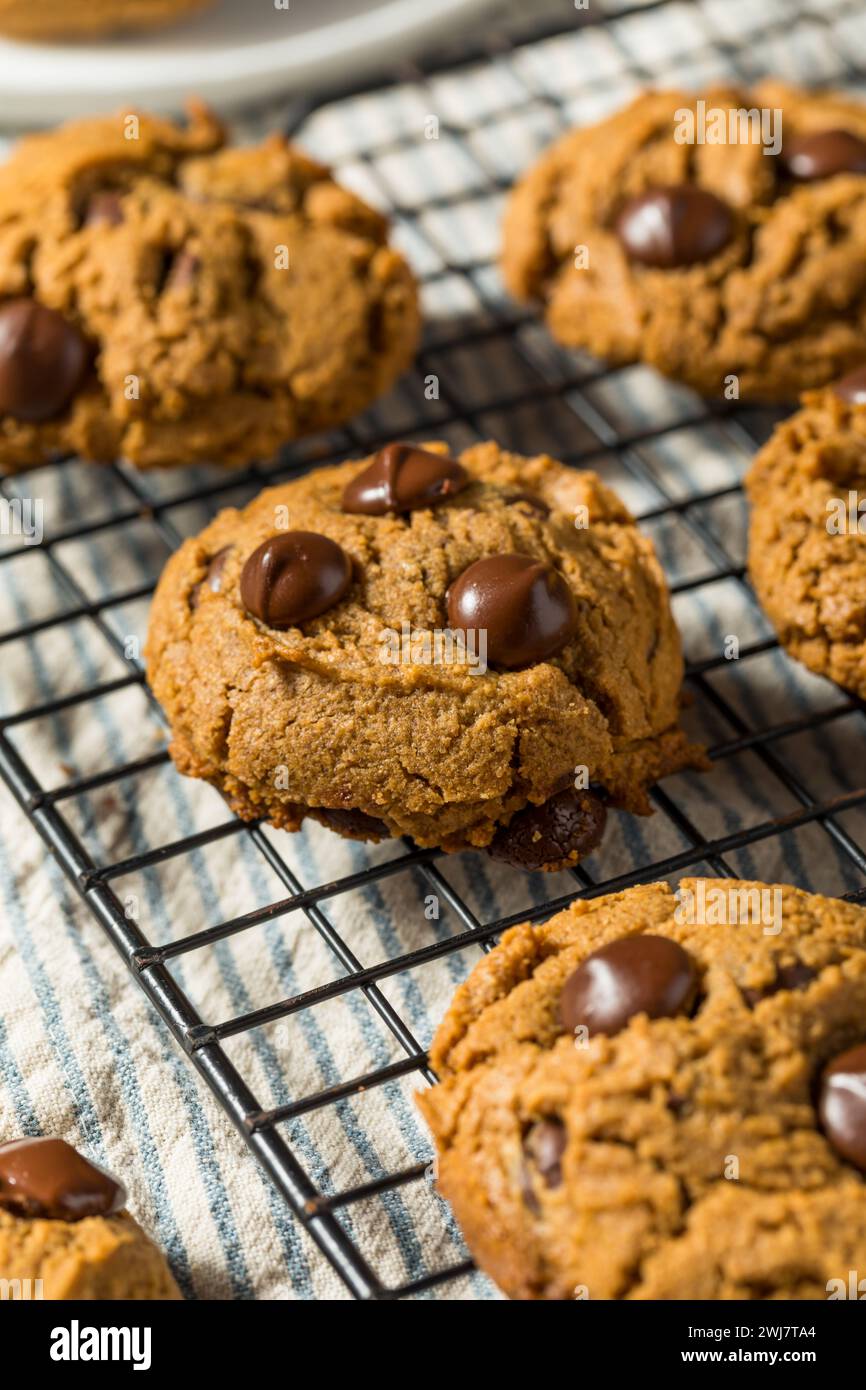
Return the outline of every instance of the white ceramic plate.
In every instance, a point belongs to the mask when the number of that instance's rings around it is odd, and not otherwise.
[[[7,125],[42,125],[87,112],[136,106],[177,111],[191,92],[221,109],[264,100],[305,87],[346,83],[422,47],[427,40],[447,40],[461,22],[489,5],[491,0],[321,0],[290,0],[288,9],[275,9],[275,0],[224,0],[187,23],[148,34],[83,44],[36,44],[0,39],[0,123]]]

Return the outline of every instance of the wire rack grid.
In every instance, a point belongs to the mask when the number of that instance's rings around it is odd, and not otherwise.
[[[387,985],[395,978],[453,957],[462,973],[514,921],[542,919],[573,900],[691,871],[743,877],[742,868],[795,866],[802,855],[828,891],[866,902],[866,788],[862,776],[863,702],[814,679],[786,661],[760,614],[744,573],[742,472],[776,417],[761,411],[703,402],[639,369],[621,372],[551,345],[532,312],[507,303],[495,277],[492,239],[475,238],[470,214],[482,206],[494,228],[502,198],[527,152],[511,136],[520,129],[537,150],[558,132],[679,69],[690,83],[721,74],[747,80],[784,57],[846,87],[863,85],[843,28],[856,4],[802,5],[792,25],[791,7],[767,1],[765,19],[743,40],[719,0],[615,5],[594,0],[588,11],[550,4],[543,23],[498,25],[468,47],[402,65],[389,84],[367,84],[339,94],[335,105],[378,100],[389,88],[410,94],[418,116],[447,109],[450,83],[477,84],[477,107],[468,119],[439,114],[436,145],[462,176],[415,197],[400,176],[405,158],[424,161],[429,151],[421,119],[371,135],[362,128],[338,173],[389,209],[433,311],[415,370],[390,403],[333,435],[298,446],[271,465],[229,474],[200,469],[176,479],[139,475],[120,463],[99,474],[102,509],[77,515],[34,547],[6,546],[0,558],[7,567],[38,550],[64,597],[62,609],[30,618],[0,634],[5,658],[75,622],[95,630],[123,667],[0,717],[0,773],[29,819],[299,1221],[357,1299],[392,1299],[441,1293],[473,1267],[467,1258],[390,1285],[358,1245],[344,1216],[352,1206],[426,1180],[424,1158],[337,1191],[324,1191],[313,1180],[285,1127],[404,1078],[432,1081],[424,1044]],[[144,692],[150,721],[162,718],[145,687],[139,652],[129,649],[121,616],[152,593],[153,578],[96,595],[64,553],[69,545],[93,545],[128,525],[147,529],[165,553],[223,504],[306,467],[368,452],[394,435],[464,444],[492,435],[527,453],[546,448],[572,465],[593,465],[631,501],[667,564],[686,639],[694,731],[708,740],[715,770],[710,779],[675,778],[652,791],[656,814],[643,836],[600,851],[572,872],[508,887],[514,910],[489,909],[471,890],[472,864],[456,874],[447,858],[409,843],[360,850],[362,865],[327,882],[304,882],[279,834],[232,817],[119,858],[98,857],[71,809],[76,803],[167,766],[165,747],[50,784],[29,743],[45,725],[135,685]],[[399,1049],[397,1058],[280,1105],[265,1104],[230,1055],[231,1040],[357,992]],[[313,929],[331,955],[335,969],[297,992],[219,1021],[204,1018],[172,966],[294,912]],[[246,838],[281,886],[271,902],[167,941],[152,939],[120,893],[121,881],[240,837]],[[425,939],[397,937],[388,957],[366,965],[335,918],[335,907],[346,894],[406,875],[446,908],[453,928]],[[305,142],[334,108],[334,95],[293,104],[286,125]],[[568,85],[568,43],[592,45],[600,60],[597,76]],[[722,637],[732,630],[747,634],[735,662],[722,653]],[[507,77],[506,98],[487,101],[486,72]],[[29,479],[22,474],[3,483],[4,497],[23,496]],[[549,81],[549,65],[563,53],[565,78]],[[665,24],[663,45],[648,41],[652,24]],[[766,686],[784,693],[765,707]]]

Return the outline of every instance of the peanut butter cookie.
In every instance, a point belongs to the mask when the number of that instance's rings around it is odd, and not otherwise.
[[[600,125],[571,132],[552,146],[514,189],[506,212],[502,261],[506,284],[516,296],[544,301],[549,328],[557,340],[620,364],[642,361],[708,395],[783,400],[835,378],[866,358],[866,106],[850,97],[765,82],[750,91],[716,87],[704,93],[648,92]]]
[[[275,135],[257,148],[228,148],[215,117],[197,105],[185,127],[134,113],[83,121],[23,140],[0,172],[0,470],[40,464],[60,450],[103,461],[122,456],[141,468],[204,461],[238,465],[272,455],[282,443],[348,419],[388,388],[412,358],[418,331],[417,288],[403,259],[387,245],[386,219],[332,181],[327,170]]]
[[[179,1300],[180,1294],[163,1255],[124,1208],[127,1193],[116,1180],[61,1139],[36,1138],[0,1143],[0,1269],[5,1286],[14,1298],[141,1300]]]
[[[441,1083],[417,1097],[437,1143],[439,1189],[452,1206],[476,1259],[509,1296],[524,1299],[825,1299],[866,1264],[866,909],[785,887],[721,880],[685,880],[679,900],[664,882],[574,904],[539,927],[525,923],[508,931],[462,985],[432,1044],[431,1059]]]
[[[757,593],[785,648],[812,670],[866,698],[866,369],[860,368],[831,388],[805,394],[802,409],[779,426],[756,458],[745,484],[752,504],[748,568]]]
[[[640,813],[650,811],[646,788],[659,776],[702,760],[677,725],[683,662],[665,582],[653,549],[616,496],[591,473],[572,471],[548,457],[522,458],[487,442],[450,459],[443,445],[390,445],[372,458],[322,470],[266,491],[243,511],[227,510],[171,558],[156,590],[148,639],[147,674],[172,726],[172,756],[182,772],[214,782],[239,814],[295,831],[308,814],[346,835],[372,839],[400,835],[451,851],[477,846],[526,868],[561,868],[588,853],[602,836],[606,799]]]

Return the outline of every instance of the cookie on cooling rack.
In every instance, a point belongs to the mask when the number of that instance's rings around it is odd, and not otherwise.
[[[419,323],[415,282],[404,260],[388,246],[386,221],[279,136],[252,148],[226,148],[220,125],[206,109],[196,105],[186,126],[132,113],[81,121],[23,140],[0,172],[0,470],[43,463],[59,450],[101,461],[122,456],[141,468],[206,460],[236,465],[271,456],[283,442],[346,420],[387,389],[412,359]]]
[[[801,410],[780,425],[757,456],[745,483],[751,503],[749,570],[755,589],[785,648],[809,668],[866,698],[866,368],[860,368],[832,387],[805,394]]]
[[[441,1082],[417,1098],[437,1141],[439,1189],[451,1204],[475,1258],[509,1296],[526,1299],[823,1299],[866,1260],[866,909],[790,888],[721,880],[687,881],[680,899],[663,882],[572,905],[540,927],[526,923],[510,930],[461,986],[434,1040],[430,1058]],[[719,890],[729,908],[719,916]]]
[[[607,798],[633,811],[648,812],[647,786],[663,774],[703,761],[678,726],[683,659],[664,578],[652,547],[618,499],[594,474],[570,470],[547,456],[526,459],[487,442],[451,459],[444,445],[390,445],[369,459],[323,469],[266,491],[243,511],[227,510],[171,558],[156,589],[147,647],[148,677],[172,725],[172,757],[182,772],[214,782],[239,814],[295,831],[307,815],[350,837],[375,839],[401,835],[451,851],[475,846],[525,868],[554,869],[578,862],[601,839]]]
[[[49,1299],[178,1300],[181,1296],[163,1255],[125,1209],[126,1190],[108,1173],[82,1156],[64,1140],[45,1138],[27,1138],[0,1144],[0,1270],[5,1281],[21,1281],[31,1296]]]
[[[734,374],[743,397],[780,401],[840,376],[866,357],[866,106],[848,96],[802,90],[768,80],[750,91],[717,87],[701,94],[647,91],[625,109],[594,127],[576,130],[555,143],[514,188],[505,217],[502,259],[505,281],[515,296],[543,301],[550,330],[558,340],[621,364],[642,361],[710,396],[723,397]],[[767,112],[766,146],[755,139],[709,143],[709,122],[730,132],[732,113]]]
[[[90,38],[112,33],[153,28],[178,22],[211,5],[215,0],[0,0],[0,33],[16,37],[49,40],[72,38]]]

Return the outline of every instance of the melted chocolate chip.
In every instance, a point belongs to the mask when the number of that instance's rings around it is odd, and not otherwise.
[[[828,178],[840,173],[866,173],[866,140],[843,129],[831,129],[802,134],[784,142],[781,158],[788,173],[794,178],[801,181],[812,181]]]
[[[121,196],[118,192],[111,190],[103,190],[92,193],[87,203],[83,220],[83,226],[107,225],[114,226],[122,224],[124,219]]]
[[[546,1186],[551,1189],[560,1186],[562,1181],[561,1159],[566,1147],[567,1138],[564,1124],[559,1119],[545,1119],[532,1126],[524,1142],[524,1149],[544,1179]]]
[[[126,1191],[111,1175],[86,1159],[65,1141],[51,1138],[24,1138],[0,1145],[0,1206],[19,1216],[75,1221],[92,1216],[105,1216],[121,1210],[126,1202]]]
[[[56,415],[66,407],[81,383],[89,361],[88,345],[77,327],[56,311],[28,298],[19,298],[0,305],[0,411],[24,420],[38,422]]]
[[[734,220],[730,208],[713,194],[704,189],[688,185],[652,189],[627,201],[620,211],[615,224],[616,233],[629,259],[654,268],[673,269],[709,260],[727,244],[733,234]]]
[[[666,1107],[675,1117],[679,1118],[684,1114],[688,1112],[690,1105],[688,1098],[676,1092],[671,1091],[668,1095],[666,1102]]]
[[[219,592],[221,588],[221,580],[226,561],[233,547],[228,544],[215,553],[210,562],[205,581],[213,592]]]
[[[773,980],[759,989],[751,988],[743,988],[741,992],[746,1003],[752,1008],[763,999],[772,996],[781,991],[802,989],[807,987],[817,976],[817,972],[801,962],[797,961],[788,965],[775,964],[775,976]]]
[[[486,631],[488,659],[495,664],[509,668],[522,666],[546,659],[559,651],[575,630],[577,618],[576,602],[566,580],[552,565],[526,555],[512,553],[493,556],[471,564],[450,586],[446,599],[449,625],[455,631]]]
[[[833,389],[835,394],[846,403],[854,405],[861,405],[866,404],[866,367],[861,367],[847,375],[834,385]]]
[[[243,606],[270,628],[283,629],[298,625],[318,616],[336,604],[343,596],[351,583],[352,569],[349,557],[336,542],[320,534],[304,531],[290,531],[269,539],[259,546],[247,560],[241,574],[240,589]]]
[[[348,513],[380,516],[390,512],[399,513],[430,507],[460,492],[470,481],[469,475],[460,463],[450,457],[426,451],[404,443],[395,443],[387,446],[378,452],[370,465],[348,484],[342,497],[342,510]]]
[[[824,1068],[819,1086],[818,1112],[828,1140],[837,1153],[862,1171],[866,1171],[866,1044],[860,1044],[839,1055]]]
[[[560,1120],[548,1118],[537,1122],[528,1130],[523,1142],[522,1188],[525,1202],[535,1213],[540,1209],[533,1185],[533,1172],[537,1172],[548,1190],[557,1189],[562,1183],[561,1159],[566,1147],[567,1137],[564,1124]]]
[[[620,1031],[634,1015],[645,1013],[651,1018],[671,1017],[690,1011],[696,995],[698,976],[692,960],[683,948],[668,938],[647,933],[615,940],[591,954],[566,980],[560,1000],[560,1015],[563,1026],[569,1033],[584,1025],[591,1036],[598,1033],[612,1035]]]
[[[590,854],[601,841],[606,823],[606,807],[604,802],[593,793],[566,788],[553,796],[540,806],[530,806],[518,812],[507,825],[498,831],[488,850],[491,857],[527,871],[558,870],[575,864]]]
[[[220,549],[211,559],[204,580],[194,586],[189,595],[189,606],[194,609],[198,607],[201,599],[202,590],[207,586],[212,592],[218,593],[221,589],[221,577],[227,559],[233,547],[229,545]]]
[[[362,840],[378,840],[391,838],[391,833],[383,821],[357,809],[329,808],[316,808],[312,813],[319,820],[338,833],[350,838]]]
[[[164,290],[174,290],[187,288],[193,284],[201,266],[200,258],[185,248],[179,251],[172,260],[165,279]]]

